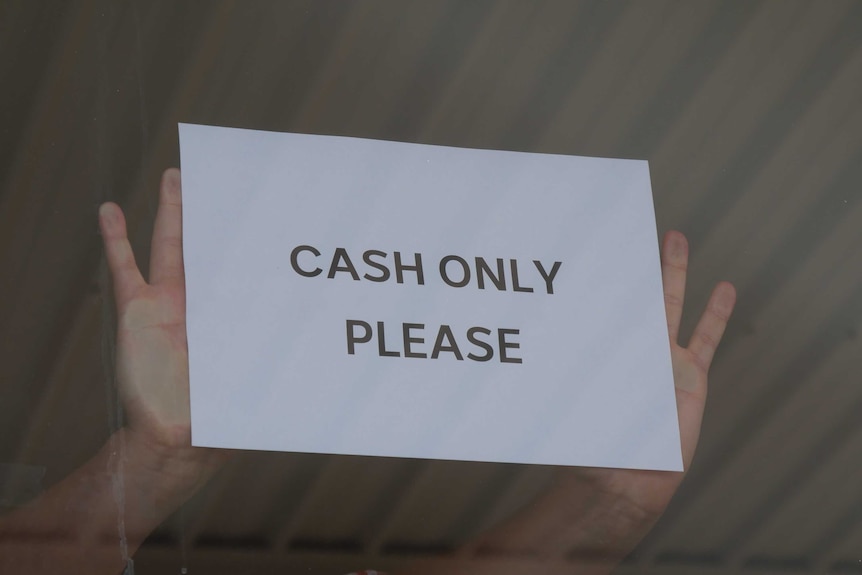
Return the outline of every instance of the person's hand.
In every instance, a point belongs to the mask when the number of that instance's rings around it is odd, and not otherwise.
[[[553,487],[537,501],[514,518],[468,545],[475,551],[509,553],[556,557],[575,552],[594,558],[605,558],[611,563],[621,560],[651,528],[668,504],[683,478],[683,473],[616,469],[573,468],[562,471]],[[731,283],[721,282],[715,288],[686,348],[679,344],[678,335],[683,308],[689,247],[683,233],[672,231],[665,235],[662,245],[662,273],[666,312],[671,351],[684,465],[686,470],[691,464],[699,436],[707,392],[707,376],[712,359],[734,307],[736,294]]]
[[[678,340],[679,330],[683,309],[688,261],[688,245],[685,237],[681,232],[671,231],[666,234],[662,243],[662,278],[675,387],[684,469],[689,469],[698,442],[707,395],[708,373],[714,354],[719,344],[734,307],[736,298],[735,288],[728,282],[721,282],[715,287],[688,343],[688,347],[683,347]],[[679,473],[611,469],[580,470],[581,477],[595,483],[595,488],[620,498],[623,505],[630,504],[635,514],[643,513],[650,522],[654,522],[664,510],[684,477]]]
[[[153,459],[147,465],[161,468],[170,465],[179,466],[171,472],[186,475],[191,479],[215,466],[224,455],[211,450],[190,448],[190,424],[188,358],[186,331],[185,286],[182,243],[182,205],[180,172],[174,168],[164,171],[160,188],[159,204],[152,237],[148,282],[142,276],[129,243],[123,213],[115,203],[101,205],[99,219],[108,265],[112,276],[118,316],[117,345],[117,375],[127,422],[126,437]]]
[[[64,573],[94,575],[127,572],[132,564],[130,557],[151,532],[199,488],[227,457],[227,451],[193,448],[190,444],[188,361],[185,326],[185,294],[181,236],[181,197],[179,171],[167,170],[163,176],[152,244],[149,282],[143,280],[129,243],[123,213],[115,203],[102,204],[98,216],[108,263],[112,275],[118,315],[117,352],[117,373],[128,424],[113,435],[101,450],[69,476],[34,501],[0,519],[0,572],[39,574],[55,573],[61,564]],[[122,528],[123,544],[116,544],[118,520]]]

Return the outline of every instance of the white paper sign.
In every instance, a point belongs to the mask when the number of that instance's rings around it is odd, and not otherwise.
[[[291,134],[180,124],[193,445],[208,447],[670,470],[682,470],[677,415],[662,292],[658,246],[647,162],[443,147],[341,137]]]

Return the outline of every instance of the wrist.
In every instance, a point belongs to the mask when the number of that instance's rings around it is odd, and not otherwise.
[[[127,495],[139,499],[140,504],[159,516],[166,516],[203,486],[229,458],[229,452],[225,451],[152,441],[147,435],[125,427],[110,439],[114,449],[119,448],[127,486]]]
[[[572,469],[562,471],[543,499],[547,512],[561,527],[565,526],[565,544],[569,555],[574,558],[580,557],[606,560],[610,562],[618,562],[625,558],[652,528],[661,516],[678,482],[667,472],[658,472],[627,470],[622,474],[620,470],[600,469]],[[633,474],[640,475],[638,482],[630,481]]]
[[[468,546],[474,553],[551,560],[565,558],[576,563],[583,573],[607,573],[629,553],[652,527],[661,515],[664,505],[646,506],[629,490],[616,488],[613,478],[618,470],[588,469],[561,470],[550,486],[535,500],[503,524],[493,529]]]

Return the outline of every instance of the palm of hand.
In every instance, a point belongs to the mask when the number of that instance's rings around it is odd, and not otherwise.
[[[179,172],[169,169],[163,177],[160,196],[160,203],[153,234],[149,283],[143,280],[128,241],[123,213],[113,204],[106,204],[101,211],[100,218],[108,262],[113,276],[118,311],[117,358],[120,389],[130,429],[140,434],[153,445],[171,448],[190,446],[189,394],[188,389],[188,354],[185,319],[185,292],[181,240],[181,207]]]
[[[656,520],[665,509],[683,478],[681,473],[623,469],[587,468],[574,468],[561,475],[560,484],[570,483],[569,488],[586,486],[600,493],[617,498],[631,516],[641,517],[646,521]],[[691,362],[687,349],[677,347],[672,353],[675,381],[692,381],[694,389],[681,389],[678,384],[676,391],[684,464],[687,470],[690,463],[699,432],[701,419],[706,396],[706,376]]]
[[[125,307],[119,318],[117,360],[123,401],[131,429],[143,431],[159,443],[167,445],[190,445],[188,382],[188,360],[182,287],[146,286]]]
[[[677,342],[684,298],[688,251],[686,238],[680,232],[669,232],[664,239],[662,247],[662,271],[665,300],[684,466],[687,470],[693,458],[698,440],[707,393],[707,379],[709,367],[735,303],[735,290],[731,284],[723,282],[716,287],[686,349]],[[585,486],[604,495],[619,499],[620,504],[631,516],[641,518],[649,526],[660,517],[683,478],[681,473],[618,469],[596,469],[578,468],[564,474],[560,480],[564,487],[581,489]]]

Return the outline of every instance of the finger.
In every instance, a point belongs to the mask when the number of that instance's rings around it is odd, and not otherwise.
[[[109,202],[101,205],[99,212],[99,222],[109,269],[112,277],[117,305],[121,308],[145,282],[137,266],[127,235],[126,223],[121,209],[115,203]]]
[[[716,349],[719,344],[733,310],[736,299],[736,292],[734,286],[728,282],[721,282],[715,287],[704,311],[693,333],[688,349],[694,356],[700,368],[707,372],[709,368]]]
[[[685,291],[688,254],[688,244],[686,238],[680,231],[668,231],[664,236],[661,255],[663,288],[669,337],[672,343],[676,343],[683,309]]]
[[[162,177],[160,188],[159,204],[154,226],[151,249],[150,266],[150,282],[155,285],[165,281],[184,281],[182,239],[182,207],[180,171],[172,168],[165,171]]]

